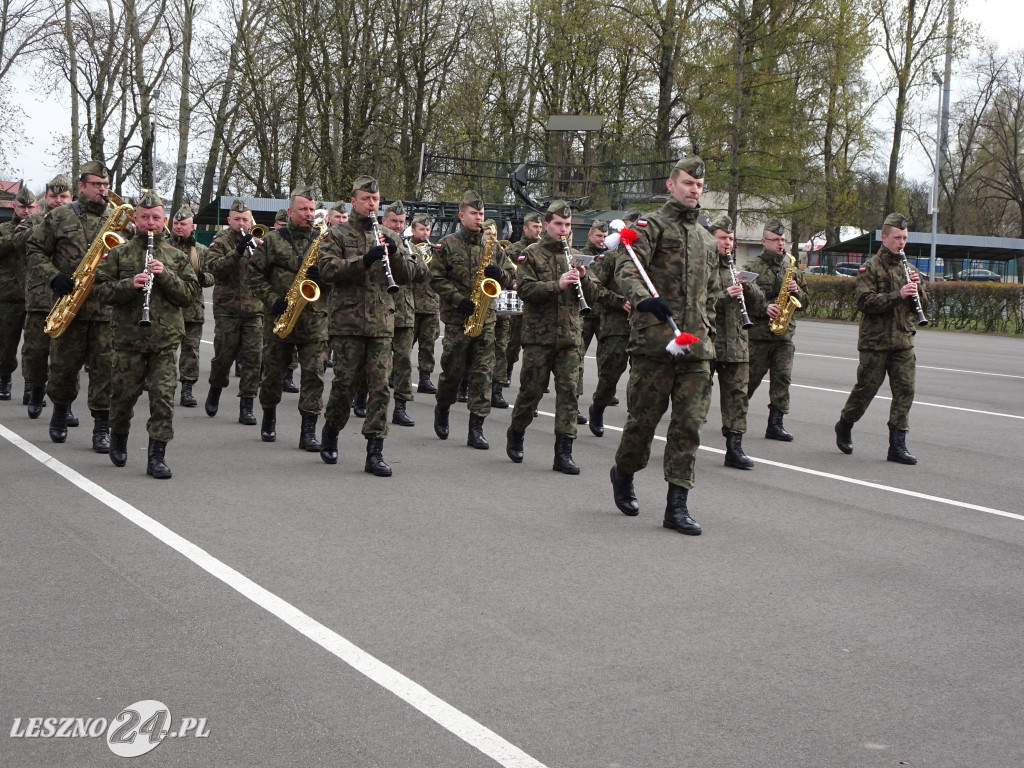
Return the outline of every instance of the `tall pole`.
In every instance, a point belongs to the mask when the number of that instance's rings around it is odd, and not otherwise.
[[[931,282],[934,283],[936,278],[937,219],[939,196],[939,172],[942,150],[941,146],[942,132],[942,113],[944,98],[943,79],[937,72],[933,72],[933,77],[939,87],[939,100],[937,118],[936,148],[934,158],[934,177],[930,204],[932,220],[931,225],[931,242],[930,265],[929,269]]]
[[[150,164],[153,190],[156,191],[156,180],[157,176],[156,169],[156,127],[157,123],[156,116],[156,112],[161,93],[159,88],[154,88],[151,93],[150,103],[151,119],[151,125],[150,130],[151,134],[150,141]]]

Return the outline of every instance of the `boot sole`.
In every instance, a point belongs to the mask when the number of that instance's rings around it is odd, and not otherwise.
[[[753,462],[749,463],[749,464],[733,461],[726,459],[723,466],[745,470],[750,470],[754,468]]]
[[[663,521],[663,527],[667,529],[675,531],[684,535],[697,536],[702,535],[702,529],[698,529],[680,528],[669,523]]]
[[[571,468],[573,467],[562,467],[556,464],[552,466],[553,471],[558,471],[570,475],[580,475],[580,467]]]

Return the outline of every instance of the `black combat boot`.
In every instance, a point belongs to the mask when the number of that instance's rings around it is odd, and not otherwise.
[[[329,350],[327,358],[325,362],[325,368],[333,368],[334,363],[333,362],[333,350]]]
[[[390,477],[392,474],[392,467],[384,461],[382,457],[383,438],[367,438],[367,453],[364,471],[379,477]]]
[[[328,464],[336,464],[338,460],[338,438],[340,430],[332,425],[325,418],[325,422],[321,432],[320,446],[320,455],[322,460]]]
[[[80,424],[79,418],[73,413],[72,406],[70,405],[68,406],[66,422],[67,420],[67,426],[70,428],[78,427]]]
[[[702,528],[691,516],[687,508],[687,502],[688,490],[677,485],[669,484],[667,503],[663,526],[687,535],[695,536],[702,534]]]
[[[109,411],[105,410],[102,411],[98,410],[90,412],[94,419],[94,426],[92,438],[92,448],[95,452],[103,454],[108,453],[110,449],[109,426]]]
[[[449,435],[449,418],[450,406],[446,405],[436,404],[434,411],[434,430],[439,439],[446,440]]]
[[[505,409],[509,408],[509,403],[504,398],[502,392],[502,384],[499,382],[492,382],[491,406],[500,409]]]
[[[357,394],[352,401],[353,414],[359,418],[365,418],[368,398],[368,393]]]
[[[524,445],[525,431],[517,431],[511,426],[507,429],[506,436],[506,452],[511,461],[515,463],[522,463],[524,456]]]
[[[467,442],[468,446],[478,449],[485,450],[489,448],[489,444],[485,438],[483,432],[483,425],[485,417],[470,413],[469,418],[469,424]]]
[[[848,422],[841,418],[835,425],[834,429],[836,434],[836,444],[840,451],[848,455],[853,453],[852,433],[853,423]]]
[[[512,378],[513,366],[508,366],[506,373],[506,379],[503,386],[512,386]]]
[[[45,387],[41,386],[37,388],[33,387],[31,393],[31,397],[27,409],[28,415],[30,419],[37,419],[46,403],[45,398]]]
[[[406,402],[401,400],[396,399],[392,419],[392,423],[400,426],[411,427],[415,426],[414,420],[408,416],[406,408]]]
[[[127,448],[128,434],[111,433],[111,442],[110,449],[108,454],[113,464],[118,467],[125,467],[127,460]]]
[[[236,358],[234,366],[234,376],[241,378],[241,365],[240,360]]]
[[[605,431],[604,427],[603,418],[605,407],[592,404],[589,409],[589,429],[596,437],[602,437]]]
[[[580,467],[574,462],[572,454],[573,439],[565,436],[556,435],[554,453],[553,471],[559,471],[566,474],[577,475],[580,473]]]
[[[301,420],[299,448],[309,452],[319,452],[322,446],[316,437],[316,426],[318,418],[318,414],[305,412],[300,412]]]
[[[578,410],[577,413],[577,425],[586,425],[588,421],[587,417],[585,416]]]
[[[468,403],[468,382],[464,379],[460,384],[457,393],[457,401],[463,403]]]
[[[639,507],[633,484],[633,474],[622,471],[614,464],[610,471],[610,476],[613,489],[613,495],[616,506],[622,513],[628,516],[636,516],[639,512]]]
[[[184,407],[195,408],[198,404],[193,393],[193,389],[194,381],[182,380],[181,382],[180,405]]]
[[[276,442],[276,405],[263,409],[263,413],[261,425],[261,440],[264,442]]]
[[[283,385],[283,392],[294,394],[300,392],[299,387],[295,384],[293,379],[294,369],[289,368],[284,372]]]
[[[49,435],[52,441],[57,443],[61,443],[65,442],[67,435],[67,414],[70,407],[67,405],[59,405],[54,402],[54,410],[51,416],[49,427]]]
[[[770,412],[765,437],[766,439],[770,439],[788,442],[794,440],[793,435],[786,431],[783,424],[783,418],[784,414],[779,410],[770,406]]]
[[[258,424],[253,412],[254,398],[250,397],[242,397],[239,401],[239,414],[238,421],[240,424],[252,426]]]
[[[32,392],[32,385],[26,381],[24,385],[23,401],[23,405],[27,405],[31,402]]]
[[[219,402],[222,390],[220,387],[210,387],[204,406],[208,416],[213,417],[217,414],[219,406]]]
[[[887,458],[888,461],[896,462],[908,465],[916,465],[917,461],[916,457],[909,453],[906,444],[907,430],[898,430],[890,427],[889,434],[889,448]]]
[[[5,377],[0,377],[0,401],[7,401],[11,400],[12,380],[10,376]]]
[[[619,397],[617,395],[613,395],[611,399],[609,404],[612,406],[616,406],[619,405],[620,401]]]
[[[148,455],[147,474],[157,479],[168,479],[172,477],[171,471],[165,462],[165,452],[167,443],[150,437],[148,448]]]
[[[436,394],[437,392],[436,386],[431,381],[430,376],[430,372],[421,369],[419,372],[419,381],[417,391],[424,394]]]
[[[754,462],[744,452],[742,446],[742,433],[738,432],[729,432],[726,436],[726,450],[724,466],[747,470],[754,468]]]

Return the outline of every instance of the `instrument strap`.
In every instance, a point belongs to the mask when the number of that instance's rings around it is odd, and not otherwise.
[[[293,239],[290,232],[287,227],[283,227],[278,230],[282,238],[286,240],[291,246],[295,255],[298,260],[298,265],[295,269],[287,268],[286,270],[296,275],[310,249],[316,241],[316,237],[312,237],[301,256]]]

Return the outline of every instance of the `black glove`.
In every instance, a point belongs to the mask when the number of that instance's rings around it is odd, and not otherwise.
[[[253,243],[253,238],[251,234],[248,233],[241,235],[240,240],[236,247],[236,253],[240,256],[246,255],[249,244]]]
[[[674,314],[669,304],[659,297],[650,297],[639,302],[636,307],[640,311],[652,313],[658,319],[663,322]]]
[[[475,304],[471,300],[463,298],[460,302],[457,308],[458,313],[468,316],[472,315],[475,309]]]
[[[201,287],[206,281],[206,273],[201,270],[197,272],[197,279]]]
[[[366,268],[370,268],[375,262],[382,260],[385,252],[385,248],[382,244],[377,246],[371,247],[363,257],[363,261]]]
[[[314,264],[307,269],[306,274],[307,279],[317,282],[320,280],[320,275],[318,267]]]
[[[501,278],[503,274],[501,270],[496,264],[491,264],[485,267],[484,272],[485,277],[497,280]]]
[[[74,290],[75,284],[71,278],[61,273],[51,280],[50,285],[56,295],[61,296],[69,294]]]
[[[288,306],[287,300],[283,298],[278,298],[274,303],[269,313],[274,316],[278,316],[284,313]]]

